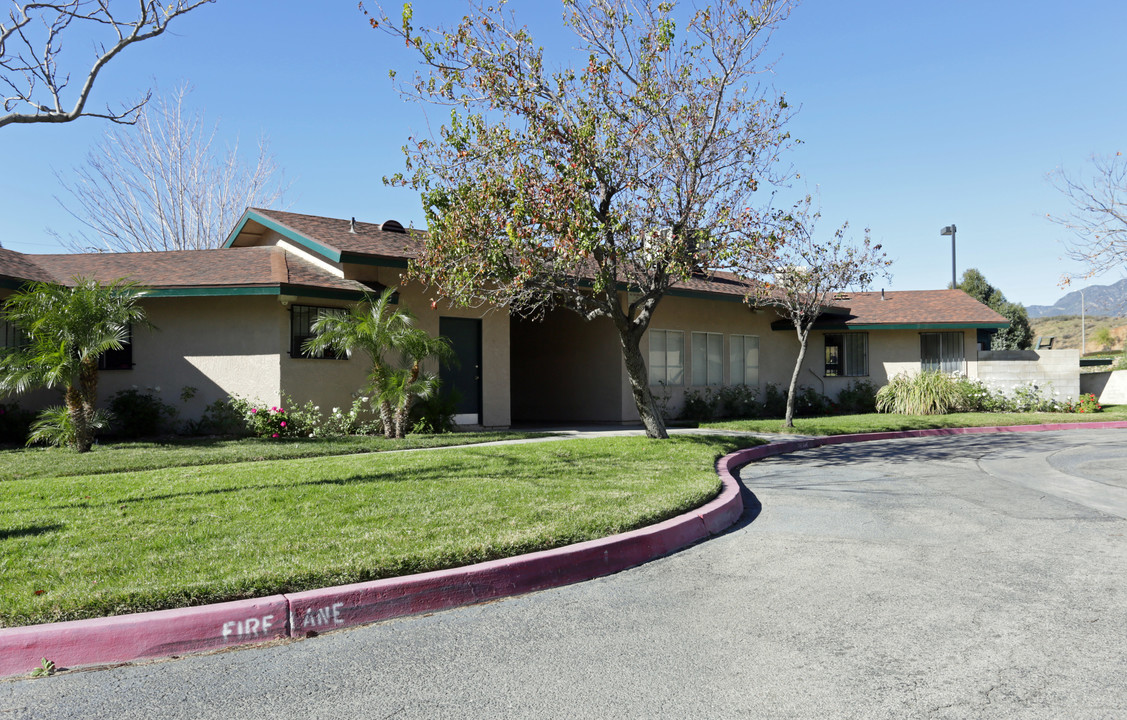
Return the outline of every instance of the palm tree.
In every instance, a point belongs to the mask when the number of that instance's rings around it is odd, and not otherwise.
[[[129,339],[132,325],[146,324],[144,309],[137,303],[143,292],[133,283],[121,279],[104,286],[93,279],[76,277],[71,287],[41,282],[31,283],[4,301],[4,317],[24,332],[27,339],[25,344],[0,356],[0,391],[19,393],[38,387],[64,389],[66,415],[74,434],[68,440],[79,453],[89,451],[93,442],[96,413],[98,357],[107,351],[120,349]],[[49,419],[50,410],[41,415],[41,420]]]
[[[404,438],[406,421],[413,399],[430,395],[437,386],[437,380],[422,372],[422,362],[431,356],[447,361],[454,356],[447,339],[432,337],[415,325],[415,317],[405,308],[391,306],[395,288],[387,288],[376,298],[368,297],[345,312],[322,314],[311,327],[315,335],[304,343],[303,350],[314,353],[328,349],[350,356],[355,349],[365,350],[373,364],[368,376],[370,389],[375,398],[386,437]],[[399,353],[406,368],[397,368],[387,361],[388,353]]]

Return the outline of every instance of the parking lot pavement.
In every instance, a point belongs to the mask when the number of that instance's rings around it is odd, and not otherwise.
[[[352,718],[812,718],[1111,718],[1127,716],[1127,521],[1120,512],[1127,457],[1126,434],[1121,430],[961,436],[830,446],[761,461],[742,470],[749,508],[744,520],[726,535],[614,576],[494,603],[390,622],[282,645],[48,678],[0,683],[0,717],[230,718],[253,717]]]

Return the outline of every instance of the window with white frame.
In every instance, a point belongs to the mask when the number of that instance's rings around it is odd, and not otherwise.
[[[692,382],[693,386],[713,386],[723,384],[723,334],[719,333],[693,332],[691,336]]]
[[[649,378],[651,384],[664,383],[668,385],[682,385],[684,381],[684,331],[670,330],[649,330]]]
[[[921,370],[926,371],[938,371],[951,374],[961,374],[965,373],[964,336],[962,332],[935,332],[931,333],[921,333]]]
[[[730,384],[735,385],[741,384],[752,386],[757,386],[759,382],[759,336],[741,335],[731,335],[729,340],[730,344],[729,354],[730,378]]]
[[[846,333],[834,334],[826,333],[825,338],[825,377],[832,377],[840,376],[847,377],[868,376],[868,333]]]

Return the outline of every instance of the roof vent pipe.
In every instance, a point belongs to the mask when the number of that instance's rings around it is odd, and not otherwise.
[[[883,287],[881,290],[881,299],[883,302],[886,298],[885,297],[885,291]]]
[[[350,225],[349,230],[350,233],[355,234],[356,232],[356,224],[355,219],[353,216],[350,221]]]

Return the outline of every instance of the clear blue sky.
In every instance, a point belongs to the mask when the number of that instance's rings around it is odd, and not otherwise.
[[[1089,155],[1127,151],[1123,133],[1127,96],[1123,91],[1122,35],[1127,28],[1127,2],[1081,0],[1065,3],[1036,0],[917,2],[902,0],[805,0],[776,34],[769,55],[778,58],[773,83],[802,109],[790,129],[805,142],[787,158],[803,176],[793,191],[818,191],[827,233],[845,219],[858,231],[867,226],[895,260],[890,290],[944,287],[950,278],[950,239],[938,236],[943,225],[958,224],[958,268],[977,267],[1012,299],[1029,304],[1049,304],[1065,292],[1057,284],[1062,272],[1083,270],[1062,258],[1064,231],[1044,219],[1047,212],[1062,213],[1066,204],[1045,178],[1056,166],[1082,171]],[[290,1],[220,0],[174,22],[172,34],[129,48],[107,68],[95,89],[94,106],[137,97],[155,81],[167,90],[183,79],[194,84],[191,102],[221,124],[220,137],[250,146],[264,134],[292,184],[288,210],[378,222],[391,218],[421,224],[420,200],[409,190],[383,188],[380,178],[402,168],[400,148],[408,134],[429,132],[425,112],[394,94],[386,69],[410,70],[412,58],[386,36],[369,29],[354,0]],[[75,225],[53,199],[61,190],[54,172],[69,174],[108,125],[92,118],[61,126],[8,126],[0,131],[0,244],[24,252],[61,252],[44,228],[73,232]],[[560,9],[549,0],[513,0],[510,5],[538,33],[558,33]],[[417,21],[458,18],[465,6],[456,0],[421,0],[415,3]],[[445,111],[431,108],[429,116],[440,121]],[[1120,274],[1094,279],[1113,283]]]

